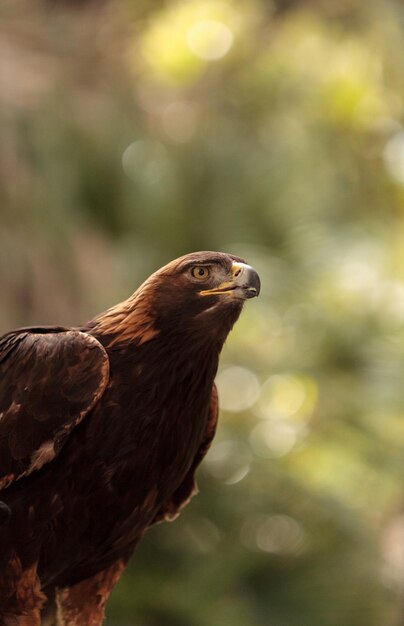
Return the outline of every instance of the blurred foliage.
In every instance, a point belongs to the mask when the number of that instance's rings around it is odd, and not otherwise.
[[[0,208],[0,330],[31,323],[77,324],[128,295],[149,273],[172,258],[196,249],[221,249],[246,257],[262,274],[263,297],[249,304],[226,345],[218,378],[222,407],[218,437],[199,474],[201,493],[174,524],[157,526],[148,533],[110,600],[107,623],[122,626],[390,626],[403,623],[404,557],[404,196],[404,11],[400,0],[276,0],[200,0],[69,2],[14,0],[1,5],[0,42],[1,203]]]

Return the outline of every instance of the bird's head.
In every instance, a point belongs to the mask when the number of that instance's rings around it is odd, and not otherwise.
[[[98,317],[95,321],[99,334],[111,336],[110,346],[127,342],[143,344],[158,336],[186,334],[187,329],[192,331],[194,337],[204,335],[216,335],[223,341],[240,314],[244,301],[258,295],[260,290],[260,282],[257,272],[242,259],[229,254],[217,252],[195,252],[176,259],[155,272],[145,281],[129,299]]]
[[[260,280],[257,272],[242,259],[226,253],[210,252],[205,251],[188,254],[173,261],[159,270],[146,281],[145,286],[152,285],[157,317],[163,321],[167,316],[171,319],[196,320],[200,322],[205,318],[219,321],[221,318],[238,316],[245,300],[258,296],[260,289]]]

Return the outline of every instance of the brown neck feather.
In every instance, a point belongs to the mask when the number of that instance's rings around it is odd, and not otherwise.
[[[146,283],[124,302],[120,303],[109,309],[92,320],[89,324],[93,334],[104,337],[108,340],[105,343],[106,347],[113,347],[119,344],[124,344],[133,343],[140,345],[154,338],[160,331],[154,327],[154,318],[150,306],[150,294],[153,286]]]

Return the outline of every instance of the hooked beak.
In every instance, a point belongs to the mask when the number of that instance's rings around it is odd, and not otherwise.
[[[224,282],[214,289],[205,290],[200,292],[201,296],[226,294],[238,299],[249,299],[258,296],[260,291],[260,280],[258,274],[255,269],[245,263],[237,262],[233,262],[231,270],[232,279]]]

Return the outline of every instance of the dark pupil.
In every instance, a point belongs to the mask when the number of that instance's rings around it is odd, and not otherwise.
[[[199,268],[198,273],[200,277],[201,275],[201,277],[205,275],[205,269],[203,268]]]

